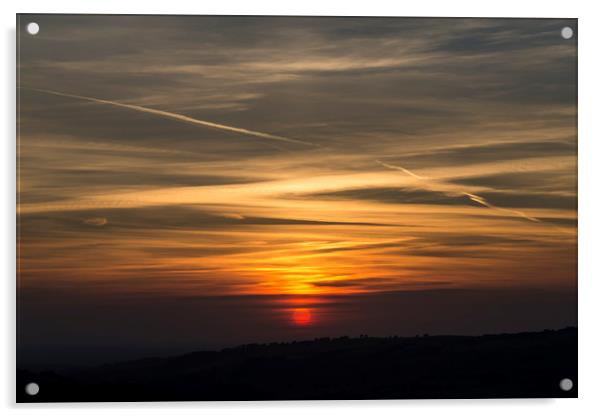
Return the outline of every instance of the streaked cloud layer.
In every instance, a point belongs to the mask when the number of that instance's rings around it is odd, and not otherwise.
[[[559,29],[576,22],[556,19],[537,20],[340,18],[66,16],[35,16],[42,29],[40,36],[20,38],[19,143],[19,287],[27,291],[53,287],[80,292],[216,296],[245,295],[344,295],[432,289],[574,288],[576,280],[576,42],[561,39]]]

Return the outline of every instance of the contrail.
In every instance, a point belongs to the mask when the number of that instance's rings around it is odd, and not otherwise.
[[[417,179],[425,180],[426,178],[416,174],[402,167],[389,164],[383,162],[379,160],[376,160],[376,162],[384,167],[394,170],[398,170],[403,172]]]
[[[528,215],[520,211],[499,207],[488,202],[484,197],[457,189],[452,191],[468,198],[472,201],[491,209],[512,214],[534,222],[542,222],[539,219]],[[427,181],[435,185],[434,189],[438,186],[444,190],[446,189],[450,190],[456,186],[441,181],[437,181],[418,175],[409,170],[397,165],[393,165],[385,163],[379,160],[374,160],[380,165],[389,169],[400,171],[421,181]]]
[[[468,197],[473,201],[486,207],[503,212],[505,212],[519,216],[534,222],[542,222],[539,219],[528,215],[520,211],[516,210],[509,209],[496,206],[490,203],[484,198],[477,195],[465,192],[462,192],[462,194]]]
[[[22,88],[54,95],[66,97],[125,108],[166,118],[215,129],[266,139],[310,146],[317,146],[312,143],[276,135],[225,125],[203,120],[197,119],[180,114],[146,107],[90,97],[66,93],[43,89],[20,87]]]

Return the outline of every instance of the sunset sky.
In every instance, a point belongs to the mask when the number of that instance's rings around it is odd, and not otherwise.
[[[248,17],[21,15],[19,34],[18,195],[18,278],[21,338],[23,345],[100,344],[214,345],[354,333],[404,334],[425,332],[478,333],[559,327],[576,323],[576,151],[576,39],[564,40],[559,31],[566,25],[576,28],[576,20],[538,20]],[[29,36],[22,28],[31,20],[41,24],[38,36]]]

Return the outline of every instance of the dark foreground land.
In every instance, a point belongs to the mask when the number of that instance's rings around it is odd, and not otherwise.
[[[371,337],[322,339],[301,342],[246,345],[220,351],[203,351],[175,357],[142,359],[76,371],[59,371],[32,373],[22,369],[17,371],[17,402],[116,401],[270,400],[337,399],[502,398],[577,397],[577,328],[567,328],[562,330],[530,333],[490,335],[473,337],[457,336],[438,336],[375,338]],[[37,382],[41,388],[39,394],[33,397],[25,394],[24,387],[28,382]],[[575,385],[571,391],[565,392],[558,387],[562,378],[571,378]]]

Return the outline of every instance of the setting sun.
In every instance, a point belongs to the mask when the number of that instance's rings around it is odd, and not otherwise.
[[[312,318],[311,311],[306,308],[297,308],[293,310],[292,319],[293,323],[298,326],[307,326],[312,324]]]

